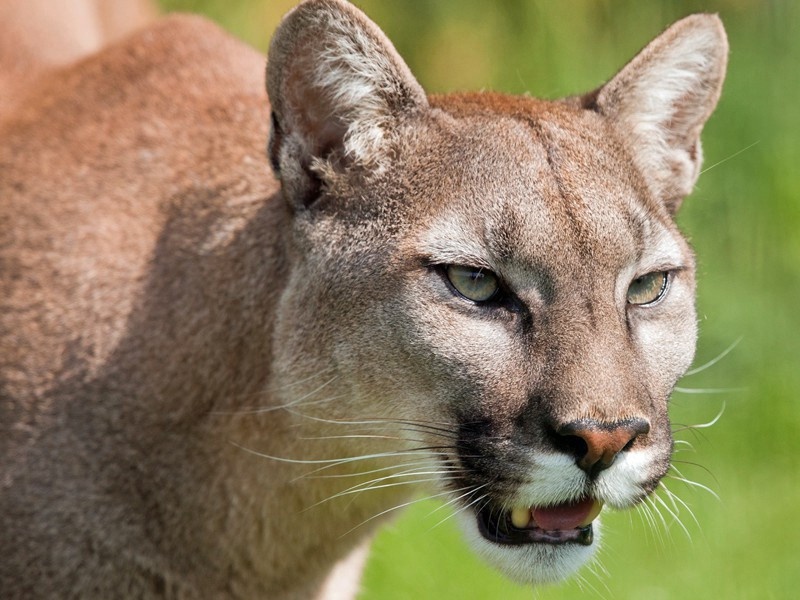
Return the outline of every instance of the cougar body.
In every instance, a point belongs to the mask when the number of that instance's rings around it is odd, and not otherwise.
[[[0,596],[5,597],[346,597],[354,594],[369,539],[376,526],[420,489],[455,502],[467,539],[489,562],[521,582],[555,581],[578,569],[599,542],[507,544],[480,528],[487,511],[540,510],[589,499],[623,509],[652,493],[668,468],[671,449],[667,402],[672,386],[692,361],[695,339],[694,258],[671,218],[700,171],[699,131],[719,97],[727,49],[721,23],[712,15],[691,16],[664,32],[602,89],[580,97],[553,102],[488,93],[427,97],[381,31],[353,6],[337,0],[310,0],[289,13],[272,40],[264,92],[264,58],[198,17],[174,16],[35,79],[0,117]],[[471,299],[453,282],[453,266],[494,277],[498,287],[490,300]],[[666,274],[657,302],[630,303],[630,285],[649,273]]]

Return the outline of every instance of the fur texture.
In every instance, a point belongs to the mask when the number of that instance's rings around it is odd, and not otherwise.
[[[482,536],[477,527],[474,506],[543,506],[591,496],[623,509],[651,493],[668,467],[671,448],[667,403],[672,386],[692,361],[695,341],[694,258],[671,216],[699,172],[699,130],[717,101],[725,67],[726,41],[716,16],[693,16],[670,27],[604,87],[584,97],[552,102],[490,93],[427,97],[385,37],[360,11],[340,0],[309,0],[288,14],[273,38],[267,70],[268,101],[262,87],[263,58],[199,18],[172,17],[74,64],[49,71],[26,88],[24,100],[0,117],[0,514],[0,597],[222,597],[302,599],[353,594],[369,539],[379,523],[419,490],[454,501],[468,539],[487,560],[518,581],[553,581],[578,569],[597,544],[502,546]],[[604,472],[583,471],[560,428],[583,418],[604,426],[635,418],[649,425]],[[490,269],[505,290],[494,304],[474,303],[454,292],[445,267],[453,264]],[[670,273],[664,298],[648,308],[625,302],[629,284],[646,273]]]

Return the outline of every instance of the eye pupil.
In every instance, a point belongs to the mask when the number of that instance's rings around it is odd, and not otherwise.
[[[497,293],[499,289],[498,277],[492,272],[481,268],[457,265],[448,265],[446,269],[446,274],[449,281],[455,290],[462,296],[475,302],[485,302],[491,300]]]

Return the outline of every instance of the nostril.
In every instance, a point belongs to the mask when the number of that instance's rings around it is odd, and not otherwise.
[[[625,452],[631,449],[635,441],[638,436],[638,434],[634,434],[633,436],[625,445],[620,451],[621,452]]]
[[[558,449],[563,452],[571,455],[578,459],[579,459],[586,455],[589,450],[587,442],[581,437],[577,435],[567,435],[559,434],[555,440],[555,444]]]
[[[588,452],[589,448],[585,440],[580,436],[567,433],[562,433],[562,427],[556,426],[547,426],[547,433],[551,443],[558,451],[575,457],[577,460],[583,457]]]

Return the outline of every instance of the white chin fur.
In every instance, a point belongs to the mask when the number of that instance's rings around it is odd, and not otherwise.
[[[634,501],[642,495],[644,491],[640,483],[651,471],[656,458],[656,452],[652,449],[642,450],[624,453],[617,459],[612,467],[600,473],[595,486],[595,495],[614,508],[626,508],[632,505]]]
[[[573,574],[591,558],[598,544],[600,532],[598,519],[593,522],[594,542],[588,546],[570,543],[557,545],[544,544],[508,545],[496,544],[485,539],[479,532],[475,515],[473,511],[463,511],[458,518],[462,530],[472,549],[486,562],[514,581],[524,584],[544,584],[560,582]]]

